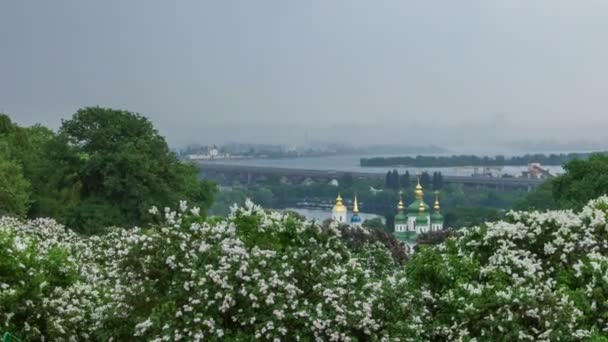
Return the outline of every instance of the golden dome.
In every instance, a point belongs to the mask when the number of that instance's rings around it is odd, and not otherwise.
[[[439,212],[440,210],[440,206],[438,198],[438,193],[435,193],[436,197],[435,200],[434,207],[433,207],[436,212]]]
[[[332,211],[335,212],[344,212],[344,214],[347,210],[342,201],[342,199],[340,195],[338,195],[338,196],[336,199],[336,203]]]
[[[355,194],[354,200],[354,204],[353,213],[355,213],[355,214],[359,213],[358,202],[357,197]]]
[[[402,191],[399,191],[399,200],[398,205],[397,207],[399,212],[402,212],[404,209],[404,204],[402,198]]]
[[[416,199],[422,199],[424,195],[422,185],[421,187],[420,181],[420,177],[418,177],[418,182],[415,189],[415,195]]]
[[[421,201],[420,200],[419,211],[421,214],[425,212],[425,208],[424,203],[425,202]]]

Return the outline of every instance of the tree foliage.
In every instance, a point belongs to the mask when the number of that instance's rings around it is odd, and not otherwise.
[[[400,182],[400,177],[398,171],[395,169],[396,170],[388,171],[385,177],[385,188],[390,189],[397,190],[401,187]]]
[[[563,153],[561,154],[528,154],[521,156],[517,156],[507,157],[500,155],[494,157],[470,155],[432,156],[427,156],[419,155],[415,157],[406,156],[400,157],[385,157],[363,158],[359,161],[361,166],[377,167],[382,166],[393,167],[398,166],[421,167],[450,167],[473,166],[501,166],[524,165],[535,162],[547,165],[562,165],[573,160],[589,158],[590,153]]]
[[[7,115],[0,115],[0,202],[0,211],[7,214],[35,217],[48,216],[56,218],[81,232],[92,233],[99,231],[103,227],[113,225],[141,225],[150,218],[146,211],[152,204],[165,205],[185,199],[205,210],[210,206],[215,188],[213,184],[199,180],[197,166],[180,162],[168,146],[165,140],[144,116],[124,111],[93,107],[79,110],[70,120],[64,121],[57,135],[43,126],[21,127],[13,123]]]
[[[594,154],[586,160],[573,160],[564,166],[566,173],[552,181],[553,196],[558,206],[562,208],[571,208],[576,209],[580,208],[589,200],[608,193],[608,156],[601,154]]]
[[[549,179],[524,199],[515,204],[515,208],[521,210],[573,209],[579,209],[589,201],[589,200],[608,193],[608,156],[603,154],[593,154],[587,159],[574,160],[564,165],[565,173],[552,179]]]
[[[30,184],[23,175],[22,168],[16,161],[12,160],[8,154],[6,146],[0,142],[0,216],[7,215],[24,216],[27,214],[30,204]]]
[[[50,163],[59,166],[51,176],[62,189],[63,185],[72,184],[77,200],[60,214],[68,225],[87,233],[98,231],[102,227],[112,225],[140,225],[149,220],[146,210],[154,204],[167,205],[182,199],[186,199],[205,209],[211,204],[212,188],[209,184],[199,181],[196,167],[179,162],[175,154],[170,151],[165,140],[145,117],[130,112],[96,107],[80,109],[70,120],[64,121],[53,144],[49,150]]]
[[[4,114],[0,114],[0,215],[9,215],[26,216],[32,203],[32,176],[35,172],[35,167],[40,144],[36,139],[37,127],[29,129],[22,128],[13,123],[8,116]]]

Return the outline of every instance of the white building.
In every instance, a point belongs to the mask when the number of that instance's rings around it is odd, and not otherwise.
[[[340,195],[336,198],[336,203],[333,208],[332,211],[332,220],[339,223],[347,223],[347,215],[348,215],[346,206],[344,206],[343,201]]]

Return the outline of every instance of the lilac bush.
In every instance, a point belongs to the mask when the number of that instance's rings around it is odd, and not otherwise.
[[[181,202],[178,210],[152,208],[150,212],[159,223],[146,227],[110,228],[104,236],[82,237],[49,219],[26,221],[7,218],[0,219],[0,327],[25,340],[90,341],[212,341],[216,340],[331,341],[525,340],[538,341],[602,340],[608,330],[608,230],[607,226],[608,198],[604,197],[590,202],[582,211],[511,212],[507,220],[464,229],[436,246],[424,246],[403,265],[398,265],[385,245],[377,241],[349,246],[341,236],[345,230],[334,225],[324,227],[283,212],[267,211],[248,201],[244,207],[235,207],[227,218],[199,218],[199,210]]]

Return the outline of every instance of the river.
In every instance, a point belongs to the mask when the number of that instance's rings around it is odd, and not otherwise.
[[[364,167],[360,166],[360,158],[383,157],[389,157],[398,155],[333,155],[331,156],[310,157],[275,159],[222,159],[214,161],[221,164],[286,168],[321,170],[328,170],[348,172],[353,172],[386,173],[388,170],[397,169],[401,174],[407,171],[412,175],[419,174],[424,171],[431,173],[434,172],[440,172],[444,175],[457,176],[469,176],[478,171],[483,171],[483,167],[428,167],[424,168],[420,167]],[[527,166],[505,166],[491,168],[492,172],[499,176],[503,174],[508,174],[514,176],[520,176],[522,171],[527,170]],[[564,172],[562,166],[544,166],[553,174],[560,174]]]

